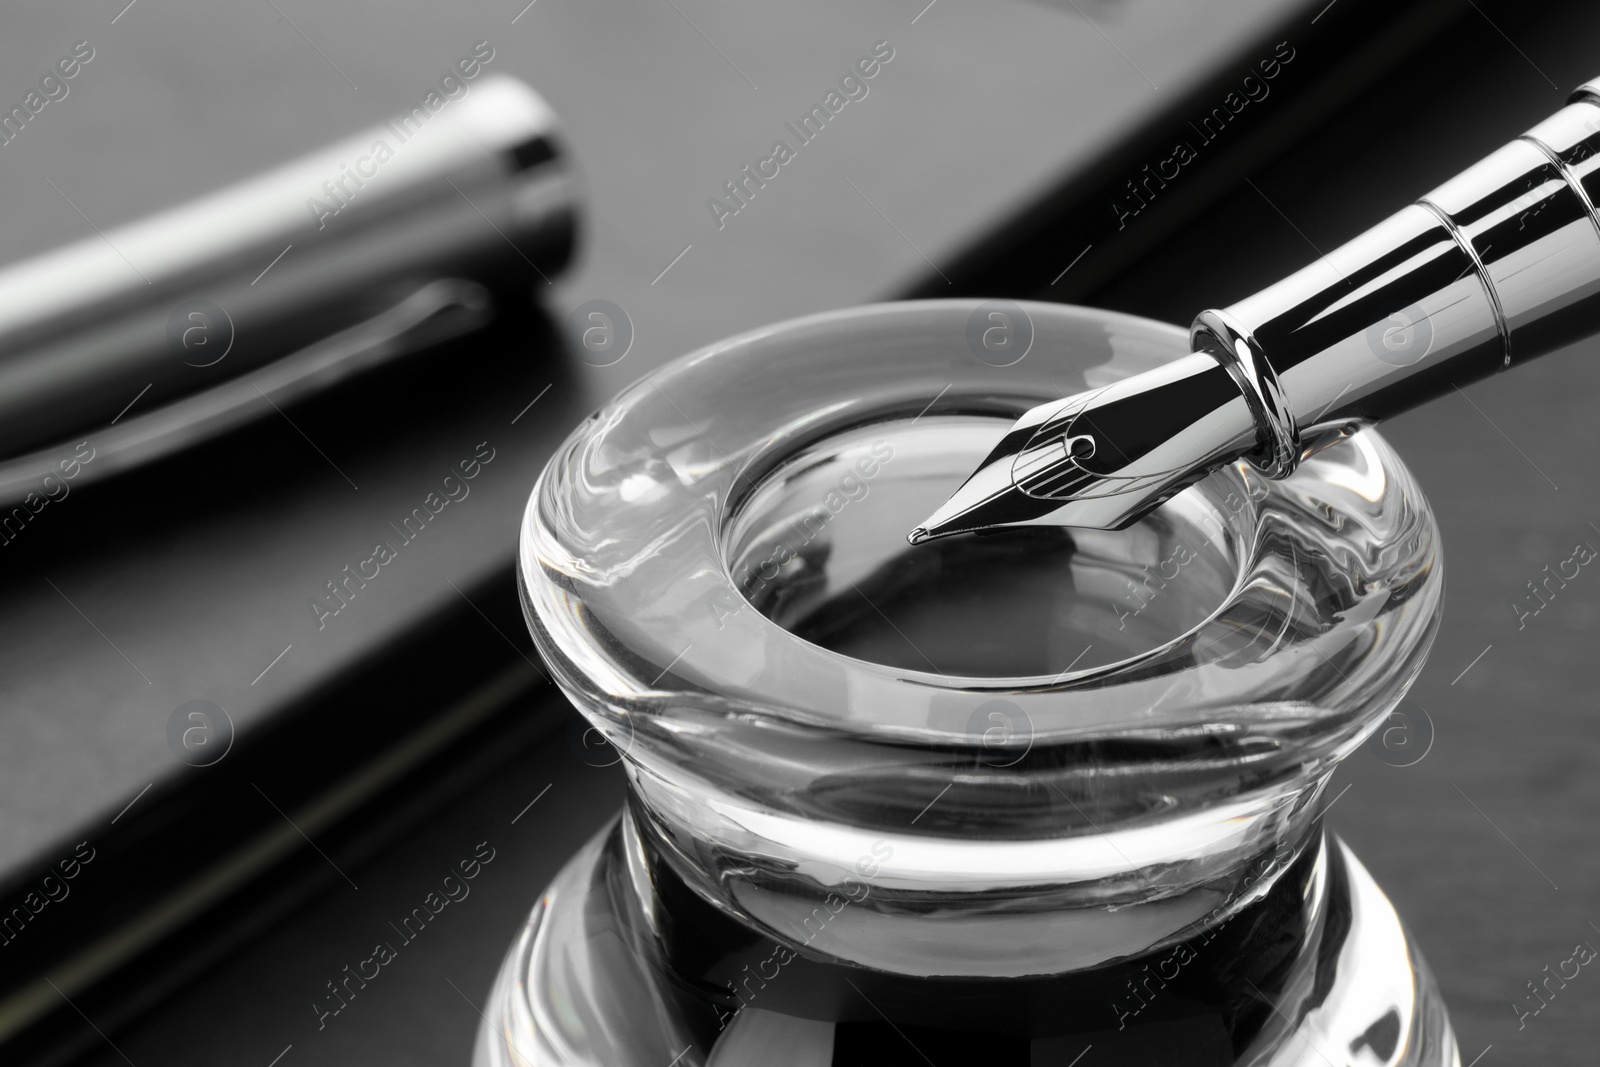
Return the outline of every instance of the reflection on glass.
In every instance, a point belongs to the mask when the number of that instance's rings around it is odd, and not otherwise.
[[[908,547],[907,521],[943,499],[1018,414],[1041,401],[1137,372],[1187,351],[1181,331],[1124,316],[1026,304],[1034,341],[1026,359],[998,368],[968,347],[971,301],[876,306],[786,323],[691,355],[630,389],[579,429],[546,469],[524,519],[520,569],[530,625],[562,688],[621,754],[631,782],[628,810],[573,859],[541,899],[499,976],[477,1063],[635,1065],[1074,1064],[1091,1046],[1094,1064],[1453,1064],[1456,1046],[1432,982],[1389,903],[1345,847],[1321,828],[1322,790],[1335,765],[1380,724],[1423,664],[1441,594],[1436,526],[1408,471],[1374,433],[1339,438],[1281,483],[1229,466],[1122,533],[1027,529]]]

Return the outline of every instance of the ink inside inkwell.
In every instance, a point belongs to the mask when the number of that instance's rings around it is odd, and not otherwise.
[[[1123,528],[1014,527],[908,545],[906,528],[935,511],[1030,410],[1189,358],[1188,336],[1162,324],[1063,306],[1029,305],[1035,354],[1001,369],[975,358],[966,338],[978,301],[922,301],[819,315],[735,338],[674,363],[620,396],[577,430],[544,471],[524,518],[518,570],[533,639],[563,691],[629,772],[627,808],[550,883],[503,967],[480,1033],[480,1064],[798,1064],[919,1063],[911,1044],[955,1062],[1067,1067],[1091,1044],[1098,1064],[1268,1062],[1312,1048],[1371,1050],[1388,1067],[1439,1067],[1452,1061],[1454,1043],[1430,977],[1388,902],[1347,848],[1323,831],[1321,796],[1335,765],[1378,725],[1419,669],[1434,631],[1441,587],[1434,521],[1408,472],[1379,436],[1362,432],[1308,458],[1290,478],[1269,482],[1245,462],[1224,465],[1180,491]]]
[[[923,417],[914,424],[888,422],[829,438],[772,474],[742,507],[727,537],[730,568],[752,606],[804,640],[855,658],[912,670],[973,677],[1047,676],[1100,666],[1155,648],[1201,623],[1231,591],[1238,569],[1239,532],[1232,524],[1248,503],[1241,492],[1203,493],[1176,502],[1128,530],[1112,531],[1045,526],[1007,528],[907,545],[905,517],[931,513],[990,448],[1006,422],[988,417]]]

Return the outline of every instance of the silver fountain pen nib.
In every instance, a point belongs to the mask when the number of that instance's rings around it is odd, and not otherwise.
[[[976,471],[936,512],[907,536],[913,546],[947,535],[1012,526],[1045,525],[1122,529],[1209,472],[1257,448],[1257,424],[1235,378],[1213,356],[1201,352],[1113,384],[1036,407],[1019,418]]]

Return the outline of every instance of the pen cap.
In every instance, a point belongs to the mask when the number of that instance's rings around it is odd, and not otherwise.
[[[1350,420],[1376,421],[1521,361],[1558,349],[1600,330],[1600,222],[1594,207],[1600,195],[1600,84],[1600,79],[1579,89],[1567,107],[1396,214],[1295,274],[1221,311],[1206,311],[1191,332],[1196,348],[1216,355],[1232,368],[1253,402],[1266,450],[1260,466],[1278,476],[1294,468],[1308,443]]]
[[[11,456],[107,425],[137,393],[141,411],[239,375],[391,308],[421,286],[443,277],[475,279],[500,293],[546,283],[569,259],[575,230],[575,191],[552,110],[531,88],[510,76],[462,79],[453,99],[435,93],[380,124],[231,187],[0,270],[0,456]]]

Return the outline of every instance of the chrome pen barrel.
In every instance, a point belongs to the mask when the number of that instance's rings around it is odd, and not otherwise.
[[[1028,524],[1122,529],[1218,467],[1244,458],[1270,477],[1287,477],[1310,453],[1355,425],[1376,422],[1511,366],[1600,333],[1600,90],[1599,78],[1578,89],[1568,106],[1421,199],[1293,275],[1226,309],[1203,311],[1191,328],[1192,356],[1103,388],[1045,405],[1025,414],[957,493],[910,535],[914,543],[965,531]]]
[[[1233,373],[1257,420],[1259,446],[1252,460],[1270,475],[1285,476],[1323,435],[1352,421],[1374,422],[1431,399],[1451,389],[1600,332],[1600,79],[1580,87],[1568,106],[1403,210],[1293,275],[1226,309],[1202,313],[1192,331],[1195,347],[1219,358]]]
[[[504,293],[547,280],[571,254],[577,193],[555,114],[530,86],[508,76],[490,75],[432,110],[423,106],[232,186],[15,264],[0,266],[0,461],[23,458],[117,423],[136,396],[135,416],[184,399],[400,309],[429,284],[444,278],[468,279]],[[0,469],[0,499],[13,474]]]

